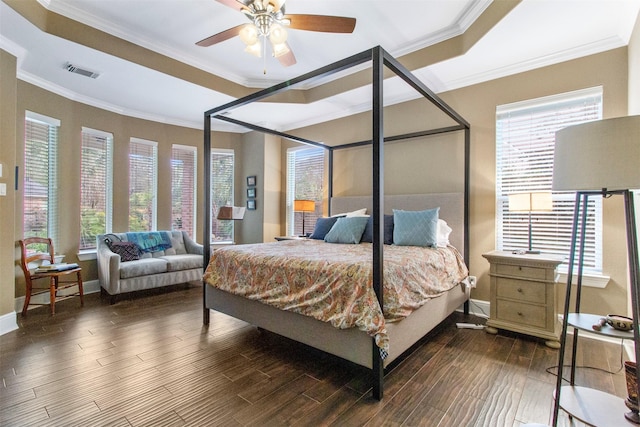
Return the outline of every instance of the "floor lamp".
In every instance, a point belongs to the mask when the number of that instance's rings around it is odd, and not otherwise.
[[[577,262],[577,289],[575,306],[579,313],[585,239],[585,227],[589,197],[609,197],[620,194],[624,197],[631,305],[633,317],[633,334],[635,342],[635,354],[640,356],[640,336],[638,328],[638,316],[640,312],[639,290],[640,282],[640,274],[638,250],[638,241],[633,194],[631,190],[640,188],[640,116],[630,116],[590,122],[565,128],[556,133],[552,190],[557,191],[576,191],[575,206],[564,312],[558,370],[553,416],[553,426],[557,425],[559,411],[561,404],[562,374],[570,303],[572,276],[575,262]],[[574,332],[573,360],[575,360],[578,332]],[[571,386],[575,383],[575,363],[572,363]],[[638,424],[638,420],[631,420],[634,414],[626,412],[625,418]],[[640,378],[640,362],[636,367],[636,378]],[[637,397],[640,393],[640,381],[635,391],[637,404]],[[599,402],[583,403],[584,408]]]

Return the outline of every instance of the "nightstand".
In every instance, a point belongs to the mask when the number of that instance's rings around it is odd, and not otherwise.
[[[548,340],[544,343],[550,348],[560,348],[559,338],[561,331],[561,325],[558,319],[557,302],[556,298],[557,268],[565,259],[561,256],[546,254],[515,254],[505,251],[493,251],[482,255],[490,262],[490,318],[487,322],[486,332],[496,334],[499,328],[542,338]]]

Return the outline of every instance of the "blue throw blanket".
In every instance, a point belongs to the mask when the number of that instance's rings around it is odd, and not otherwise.
[[[136,244],[140,248],[142,252],[155,252],[165,250],[172,247],[168,233],[164,232],[126,232],[127,240]]]

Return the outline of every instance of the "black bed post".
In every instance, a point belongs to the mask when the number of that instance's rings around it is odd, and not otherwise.
[[[210,226],[211,217],[210,204],[211,197],[210,190],[210,179],[211,167],[210,163],[211,139],[211,119],[209,114],[205,112],[204,123],[204,146],[203,150],[204,166],[204,201],[203,246],[203,267],[206,268],[209,262],[210,256],[210,237],[211,233]],[[203,325],[209,325],[210,321],[210,311],[206,305],[206,285],[203,280]]]
[[[333,196],[333,160],[334,152],[333,148],[329,148],[328,151],[328,189],[327,193],[328,201],[328,216],[332,215],[331,205],[331,201]]]
[[[373,235],[373,287],[379,302],[381,310],[384,311],[383,300],[383,218],[384,204],[383,200],[384,190],[384,143],[383,120],[383,84],[384,70],[383,51],[379,46],[372,50],[373,84],[373,125],[372,129],[373,177],[372,189],[373,197],[372,203]],[[382,357],[374,339],[372,341],[373,398],[380,400],[383,398],[384,370]]]
[[[470,195],[469,197],[470,187],[470,128],[468,125],[465,129],[464,156],[464,204],[463,225],[464,231],[463,242],[464,246],[463,257],[466,265],[469,266],[469,255],[470,251],[469,244],[469,203]],[[469,300],[466,300],[464,304],[464,314],[468,315],[470,311],[470,305]]]

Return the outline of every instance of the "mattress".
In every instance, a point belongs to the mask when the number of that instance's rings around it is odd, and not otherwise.
[[[356,327],[374,338],[378,347],[385,351],[389,345],[386,324],[403,319],[430,300],[453,288],[467,277],[468,271],[461,255],[454,247],[432,248],[405,246],[385,245],[384,258],[384,312],[380,307],[372,286],[371,243],[333,244],[311,239],[231,246],[214,250],[204,276],[204,281],[215,288],[278,308],[311,317],[341,329]]]

